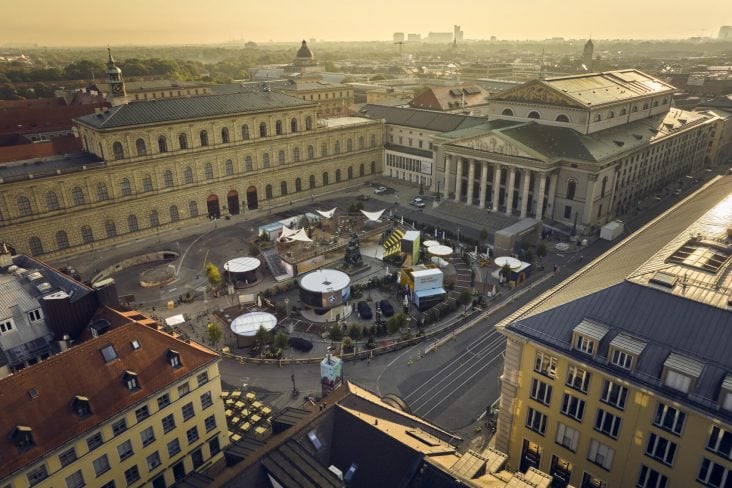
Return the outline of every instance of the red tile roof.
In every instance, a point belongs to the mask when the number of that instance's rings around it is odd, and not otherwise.
[[[41,459],[50,451],[85,433],[90,434],[104,422],[161,391],[198,369],[215,362],[219,357],[216,353],[195,343],[187,343],[149,326],[128,319],[128,323],[113,329],[99,337],[77,345],[66,351],[0,380],[0,479]],[[21,453],[12,442],[10,436],[18,425],[31,427],[35,447]],[[87,397],[93,413],[82,420],[72,410],[72,401],[76,395]],[[125,370],[136,372],[140,388],[130,393],[122,379]],[[180,353],[181,368],[173,369],[165,357],[169,348]],[[106,364],[100,350],[107,345],[114,345],[118,358]],[[133,351],[132,340],[138,340],[140,348]],[[37,392],[37,398],[30,398],[32,388]]]

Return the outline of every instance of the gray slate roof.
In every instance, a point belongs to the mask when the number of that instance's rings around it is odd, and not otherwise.
[[[105,129],[164,123],[221,116],[273,110],[285,108],[314,105],[299,98],[275,92],[244,91],[239,93],[199,96],[187,98],[174,98],[140,102],[136,102],[111,108],[108,112],[100,114],[93,114],[81,117],[75,120],[83,124],[94,128]]]
[[[393,107],[371,104],[367,104],[361,109],[360,113],[366,117],[378,119],[385,119],[388,124],[400,125],[420,129],[438,132],[449,132],[486,123],[487,119],[476,117],[463,115],[442,113],[432,111]]]

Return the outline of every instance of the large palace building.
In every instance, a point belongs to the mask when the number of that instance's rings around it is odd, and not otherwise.
[[[272,206],[356,184],[354,180],[382,172],[384,121],[353,117],[318,119],[318,103],[267,90],[119,104],[76,119],[76,131],[83,144],[84,153],[8,164],[0,168],[0,239],[6,240],[18,252],[49,258],[92,249],[96,242],[108,244],[210,218],[265,211]],[[124,89],[119,88],[114,94],[124,97]]]
[[[671,101],[675,88],[635,69],[531,81],[491,97],[488,121],[484,124],[432,136],[436,160],[431,189],[457,201],[523,218],[529,216],[577,225],[585,229],[601,225],[636,205],[637,201],[710,163],[705,160],[713,117],[672,108]]]

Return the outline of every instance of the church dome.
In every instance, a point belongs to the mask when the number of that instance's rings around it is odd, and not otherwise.
[[[297,53],[297,58],[306,58],[311,59],[314,57],[312,52],[307,45],[307,43],[304,39],[300,48]]]

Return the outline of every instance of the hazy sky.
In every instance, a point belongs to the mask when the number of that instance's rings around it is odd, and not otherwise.
[[[262,42],[316,38],[330,41],[345,40],[390,40],[393,32],[422,33],[451,31],[453,24],[461,25],[467,39],[486,39],[494,35],[501,39],[542,39],[555,36],[570,38],[683,38],[702,35],[716,36],[721,24],[732,25],[732,0],[553,0],[362,0],[125,0],[96,2],[87,0],[0,0],[0,43],[34,43],[52,46],[87,46],[133,44],[184,44],[217,43],[240,39]]]

